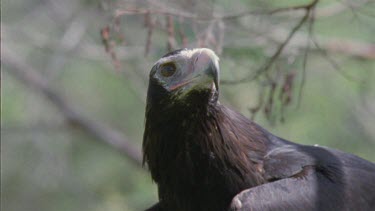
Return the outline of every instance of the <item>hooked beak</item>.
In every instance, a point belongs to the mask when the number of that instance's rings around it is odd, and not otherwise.
[[[218,62],[219,60],[215,53],[211,50],[206,48],[198,49],[191,57],[191,62],[188,68],[189,75],[184,76],[188,78],[181,82],[170,87],[170,90],[174,90],[181,87],[188,86],[192,88],[195,87],[206,87],[212,89],[216,89],[217,93],[219,90],[219,66]],[[212,87],[212,83],[213,83],[215,87]]]
[[[211,61],[208,67],[204,72],[207,76],[212,77],[215,87],[216,90],[219,91],[219,77],[218,73],[219,69],[217,68],[220,68],[216,65],[215,65],[213,61]]]

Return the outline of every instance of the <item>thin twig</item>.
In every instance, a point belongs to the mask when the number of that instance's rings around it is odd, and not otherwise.
[[[149,54],[151,46],[152,38],[154,27],[155,24],[150,15],[150,13],[146,13],[145,16],[145,27],[149,28],[148,29],[146,41],[145,50],[145,56],[147,56]]]
[[[327,62],[333,67],[333,69],[346,79],[350,81],[359,82],[361,81],[359,79],[352,76],[343,71],[342,70],[339,64],[332,58],[331,57],[325,50],[321,48],[317,40],[313,34],[311,37],[313,39],[311,39],[313,43],[318,51]]]
[[[264,103],[265,91],[265,85],[261,84],[260,87],[260,89],[258,93],[258,99],[257,103],[254,107],[250,108],[249,109],[249,110],[251,114],[251,120],[254,120],[256,115],[260,110],[262,107]]]
[[[238,14],[224,16],[220,17],[216,17],[216,19],[228,20],[233,19],[241,18],[246,16],[257,15],[273,15],[277,13],[283,13],[298,10],[309,10],[316,5],[316,3],[320,0],[313,0],[313,1],[307,4],[294,6],[288,7],[277,8],[272,10],[250,11],[243,12]]]
[[[262,73],[268,71],[269,69],[280,55],[285,47],[298,30],[301,28],[308,18],[313,7],[318,1],[319,0],[314,0],[313,2],[308,5],[312,5],[308,7],[307,8],[305,14],[301,19],[292,29],[285,40],[281,43],[276,51],[267,61],[262,67],[255,71],[255,73],[251,73],[243,78],[238,80],[222,80],[221,83],[224,84],[237,84],[249,82],[258,78],[261,74]]]
[[[313,28],[315,19],[315,13],[314,11],[309,15],[311,15],[309,20],[308,31],[308,35],[306,38],[306,48],[304,52],[303,59],[302,69],[301,80],[299,89],[298,93],[297,108],[299,108],[301,103],[302,97],[302,95],[306,79],[306,71],[308,55],[310,48],[310,44],[311,36],[313,32]]]
[[[172,51],[172,50],[176,49],[176,45],[177,45],[175,38],[174,21],[173,16],[169,15],[167,15],[166,18],[167,26],[166,24],[166,29],[168,37],[167,47],[168,51]]]
[[[181,40],[182,47],[186,48],[188,45],[188,39],[183,28],[183,24],[184,22],[183,18],[180,18],[179,21],[178,33]]]
[[[222,16],[202,17],[195,14],[188,13],[184,12],[177,12],[169,10],[163,10],[155,9],[149,10],[151,9],[135,8],[119,9],[115,11],[115,16],[132,15],[147,14],[145,13],[166,15],[180,17],[188,19],[193,19],[199,22],[204,22],[216,20],[227,20],[236,19],[248,16],[257,15],[273,15],[277,13],[283,13],[298,10],[308,10],[316,4],[320,0],[314,0],[307,4],[300,5],[287,7],[278,8],[270,10],[259,10],[247,11],[241,12],[237,14],[227,15]]]
[[[173,11],[155,10],[154,8],[154,10],[138,8],[128,8],[126,9],[119,9],[115,11],[115,17],[126,15],[131,15],[148,14],[146,13],[153,14],[157,14],[174,16],[192,19],[197,19],[197,16],[192,14],[180,12],[181,13],[171,12]]]

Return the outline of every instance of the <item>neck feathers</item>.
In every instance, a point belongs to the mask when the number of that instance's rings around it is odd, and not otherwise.
[[[174,167],[184,165],[186,173],[190,173],[194,174],[195,171],[201,171],[201,167],[215,168],[219,171],[230,171],[237,177],[242,180],[252,180],[253,185],[260,183],[260,171],[261,159],[265,153],[268,140],[266,136],[266,132],[259,126],[237,113],[221,105],[212,105],[205,108],[194,107],[195,109],[186,106],[182,109],[170,109],[164,112],[156,111],[149,109],[146,115],[146,127],[143,144],[144,160],[148,165],[150,169],[154,180],[157,182],[161,179],[163,173],[167,170],[175,171]]]
[[[143,144],[144,160],[148,165],[153,179],[158,185],[160,198],[167,210],[223,210],[230,202],[234,195],[245,189],[265,183],[262,168],[262,159],[265,153],[268,142],[265,131],[255,124],[241,115],[223,106],[216,104],[212,104],[207,107],[194,106],[194,107],[185,106],[184,109],[176,108],[163,111],[150,108],[146,114],[146,126]]]

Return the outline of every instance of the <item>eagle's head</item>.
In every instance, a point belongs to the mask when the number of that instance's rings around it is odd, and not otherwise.
[[[202,103],[216,103],[218,97],[219,73],[219,60],[215,53],[211,50],[206,48],[196,48],[194,49],[182,49],[171,52],[165,55],[155,63],[151,70],[148,94],[148,103],[156,104],[163,101],[168,100],[169,102],[182,103],[198,101],[202,101]]]

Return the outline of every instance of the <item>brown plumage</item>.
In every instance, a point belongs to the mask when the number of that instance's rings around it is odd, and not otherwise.
[[[148,165],[153,180],[157,183],[160,202],[148,210],[210,211],[233,210],[299,210],[303,209],[312,210],[344,209],[369,210],[375,207],[375,165],[352,155],[326,148],[305,146],[286,141],[271,134],[264,129],[240,114],[220,104],[218,100],[218,88],[219,73],[218,58],[210,49],[184,49],[167,54],[157,62],[151,70],[147,101],[145,130],[143,143],[144,161]],[[358,200],[349,203],[348,199]],[[363,179],[355,181],[358,176]],[[326,198],[319,198],[320,194]]]

